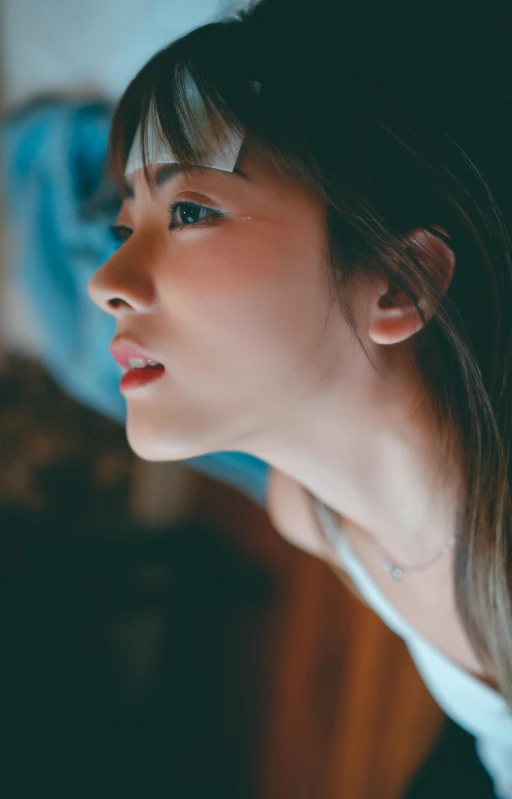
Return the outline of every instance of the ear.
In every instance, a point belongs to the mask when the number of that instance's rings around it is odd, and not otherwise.
[[[368,335],[376,343],[385,345],[394,344],[409,338],[423,327],[423,323],[413,302],[403,291],[386,280],[376,282],[377,290],[372,299],[371,320]],[[406,242],[414,246],[418,253],[417,258],[431,272],[435,270],[434,278],[442,297],[452,281],[455,267],[455,253],[448,243],[425,228],[415,228],[406,238]],[[418,304],[428,320],[435,314],[436,309],[422,296],[416,297]],[[450,240],[449,234],[442,228],[436,225],[430,225]]]

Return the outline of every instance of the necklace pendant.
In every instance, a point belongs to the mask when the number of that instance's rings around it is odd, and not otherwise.
[[[386,560],[383,564],[384,570],[389,573],[396,582],[401,581],[403,576],[403,570],[398,567],[394,566],[393,562]]]

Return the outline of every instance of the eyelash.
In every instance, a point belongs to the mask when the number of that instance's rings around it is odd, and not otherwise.
[[[199,204],[191,201],[177,201],[170,206],[171,222],[168,229],[173,230],[194,227],[199,224],[214,224],[220,217],[225,215],[222,212],[204,205]],[[172,214],[181,206],[185,206],[196,209],[208,211],[209,213],[207,217],[188,224],[180,223],[182,224],[172,224]]]
[[[191,228],[201,224],[215,224],[224,213],[210,207],[190,201],[178,201],[171,204],[169,209],[171,220],[169,226],[169,230],[178,230],[186,228]],[[173,223],[172,218],[174,213],[180,206],[184,206],[191,208],[209,212],[207,217],[188,224],[184,223]],[[129,227],[122,225],[115,225],[111,227],[111,232],[115,240],[121,243],[125,242],[131,235],[133,231]]]

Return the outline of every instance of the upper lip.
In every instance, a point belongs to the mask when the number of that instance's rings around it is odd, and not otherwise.
[[[129,368],[128,358],[142,358],[161,363],[158,357],[153,353],[144,350],[127,338],[123,337],[115,337],[110,344],[110,351],[114,359],[124,368]]]

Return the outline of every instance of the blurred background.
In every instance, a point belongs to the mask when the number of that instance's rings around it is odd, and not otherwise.
[[[0,317],[0,587],[2,600],[1,713],[4,728],[0,790],[4,797],[216,797],[227,799],[397,799],[444,728],[444,717],[426,691],[403,645],[370,610],[358,603],[324,563],[291,547],[274,531],[265,511],[266,464],[241,454],[221,453],[180,463],[154,464],[141,461],[129,450],[124,433],[124,401],[117,389],[119,373],[107,350],[116,323],[91,304],[84,289],[90,277],[115,248],[109,230],[119,199],[102,174],[111,108],[130,79],[154,52],[185,32],[243,5],[223,0],[201,0],[188,4],[170,0],[4,0],[1,31],[2,83],[2,195]],[[451,772],[460,780],[461,755],[453,749],[442,781],[448,793]]]

